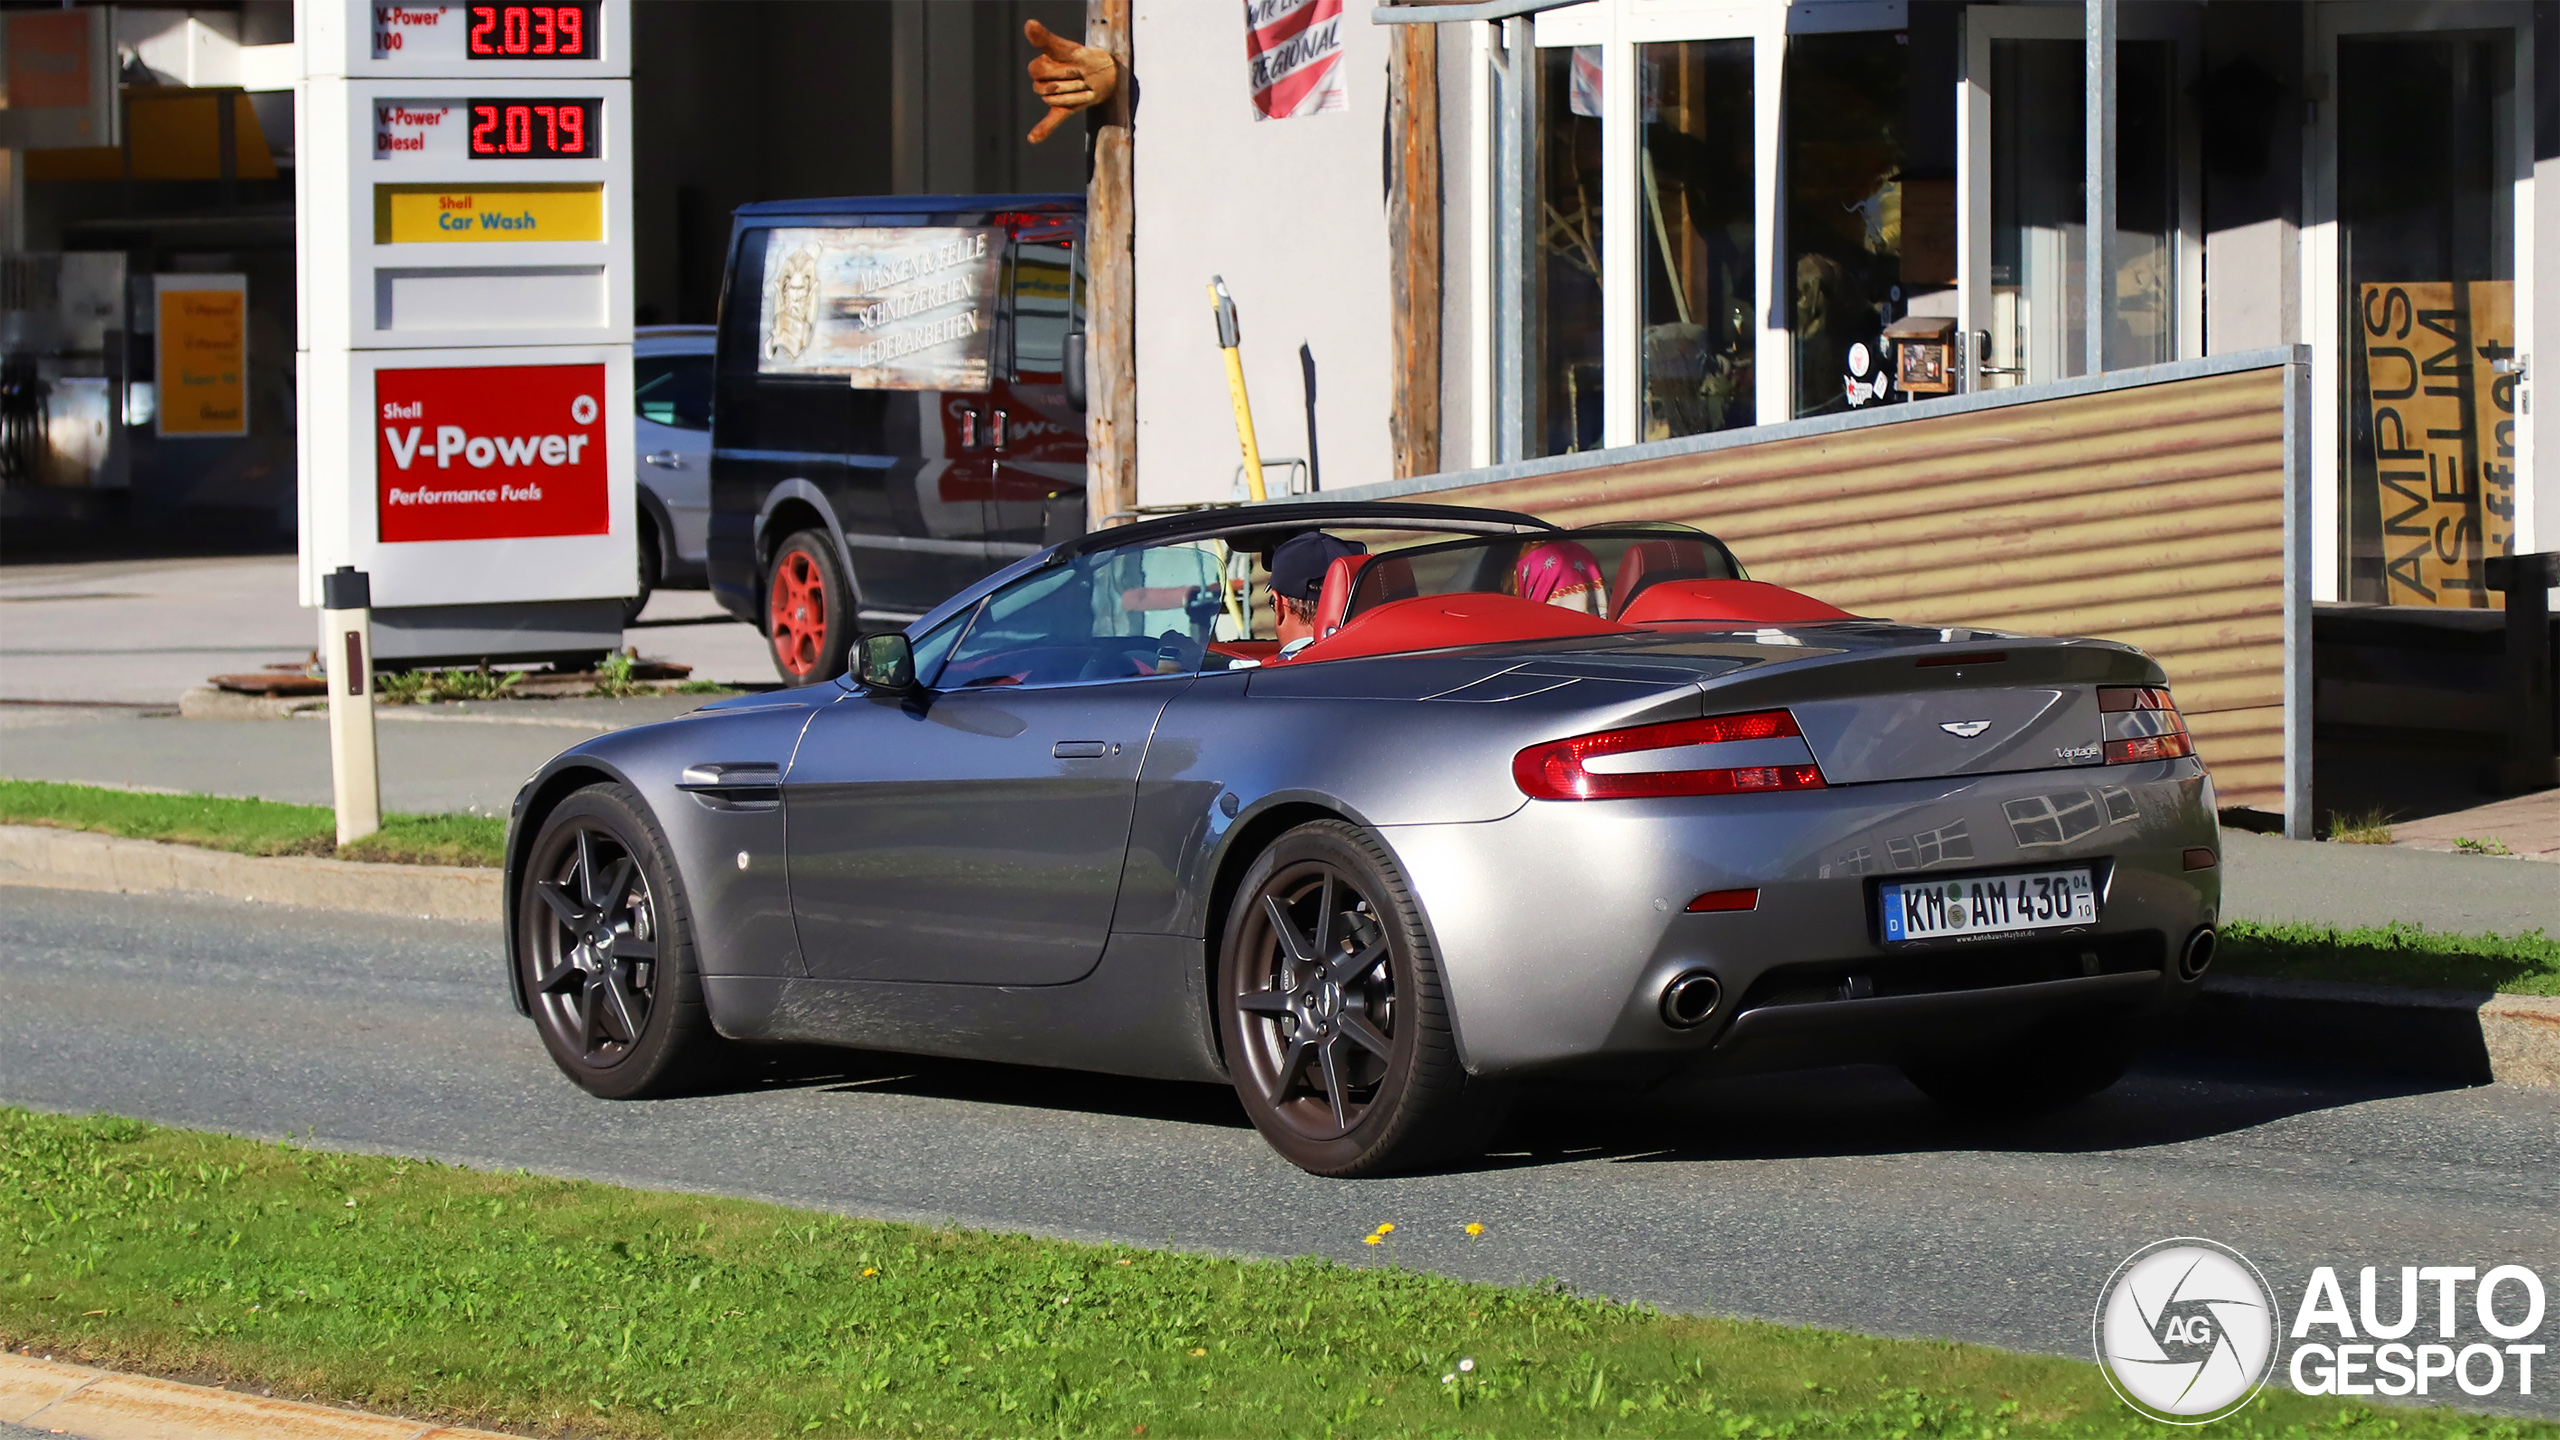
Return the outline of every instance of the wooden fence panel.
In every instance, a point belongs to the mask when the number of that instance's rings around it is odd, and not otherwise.
[[[1567,524],[1663,519],[1695,524],[1724,538],[1755,577],[1807,592],[1856,612],[1927,624],[2113,638],[2142,647],[2165,667],[2224,803],[2284,812],[2286,366],[2274,365],[1619,463],[1432,489],[1409,498],[1528,511]]]

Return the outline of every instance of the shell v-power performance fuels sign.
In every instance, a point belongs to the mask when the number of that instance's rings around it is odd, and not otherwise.
[[[302,31],[302,555],[305,604],[320,603],[320,576],[346,564],[370,573],[379,656],[560,655],[619,644],[619,602],[636,588],[632,387],[628,2],[371,4],[326,0],[296,7]]]

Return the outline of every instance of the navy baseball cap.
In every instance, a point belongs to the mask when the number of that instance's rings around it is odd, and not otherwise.
[[[1275,548],[1268,563],[1274,594],[1312,604],[1319,596],[1325,574],[1335,559],[1348,555],[1366,555],[1366,547],[1319,531],[1309,531],[1295,535]]]

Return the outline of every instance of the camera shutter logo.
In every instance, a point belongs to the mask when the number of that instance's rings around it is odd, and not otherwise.
[[[2127,1404],[2154,1419],[2173,1424],[2202,1424],[2225,1417],[2245,1405],[2265,1383],[2276,1357],[2280,1318],[2264,1279],[2246,1257],[2214,1241],[2183,1236],[2146,1246],[2121,1264],[2102,1291],[2094,1318],[2095,1355],[2113,1387]]]

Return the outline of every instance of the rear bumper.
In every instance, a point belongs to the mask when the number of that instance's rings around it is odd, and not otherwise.
[[[2184,851],[2218,845],[2209,779],[2193,759],[2143,765],[1839,787],[1822,791],[1673,800],[1532,803],[1494,823],[1382,828],[1413,881],[1432,927],[1468,1069],[1486,1075],[1764,1069],[1951,1053],[2057,1022],[2114,1017],[2135,1020],[2172,1008],[2197,988],[2176,963],[2186,939],[2219,914],[2219,869],[2185,870]],[[2079,863],[2097,868],[2101,900],[2095,926],[1891,951],[1880,941],[1872,901],[1878,881]],[[1673,978],[1696,970],[1714,976],[1722,996],[1703,1024],[1684,1030],[1664,1022],[1659,997]],[[1747,887],[1760,892],[1752,911],[1690,914],[1683,908],[1696,894]]]

